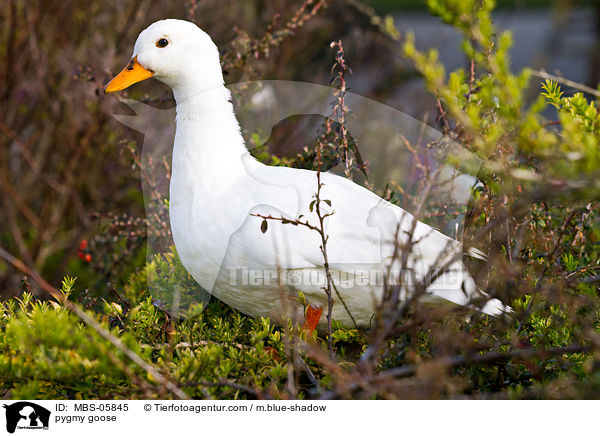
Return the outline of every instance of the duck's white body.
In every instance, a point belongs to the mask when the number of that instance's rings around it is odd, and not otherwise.
[[[155,73],[155,77],[171,86],[177,103],[177,114],[170,189],[170,221],[175,244],[183,265],[202,287],[227,304],[251,316],[271,316],[297,304],[298,291],[302,291],[308,303],[326,307],[326,295],[322,288],[325,279],[320,235],[314,230],[270,220],[266,231],[260,227],[263,219],[254,215],[304,219],[317,226],[317,215],[308,208],[317,190],[316,172],[282,167],[265,166],[250,156],[245,147],[228,91],[224,85],[216,48],[208,36],[193,24],[176,20],[164,20],[154,24],[140,34],[134,52],[139,63]],[[339,293],[355,320],[361,325],[368,325],[383,291],[380,280],[395,259],[392,269],[400,268],[399,256],[394,256],[394,239],[397,233],[400,243],[406,242],[414,221],[411,215],[351,181],[332,174],[322,174],[321,199],[330,200],[334,214],[326,218],[327,252]],[[422,279],[435,266],[450,265],[427,290],[431,295],[467,306],[478,293],[472,278],[465,270],[460,260],[461,244],[426,225],[417,221],[413,237],[414,243],[407,265],[411,278]],[[351,326],[351,318],[335,294],[333,318]],[[170,52],[152,47],[154,40],[167,37],[172,47]],[[496,300],[490,300],[481,311],[497,314],[503,306]],[[178,69],[168,63],[177,63],[185,46],[190,52]]]

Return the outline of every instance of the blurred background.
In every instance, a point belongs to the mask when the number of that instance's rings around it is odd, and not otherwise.
[[[13,264],[18,259],[56,286],[65,274],[79,277],[79,285],[102,293],[111,283],[126,281],[129,274],[145,262],[146,220],[140,182],[139,154],[143,137],[115,121],[111,114],[128,112],[115,95],[103,95],[103,85],[128,62],[137,34],[154,21],[167,17],[192,20],[211,35],[220,49],[227,83],[259,79],[285,79],[329,85],[334,52],[329,48],[330,41],[343,40],[347,61],[354,73],[347,80],[352,91],[390,105],[435,127],[436,105],[419,76],[402,56],[399,40],[408,29],[415,33],[417,48],[436,47],[447,70],[465,66],[458,33],[431,15],[420,0],[382,0],[361,2],[353,0],[303,1],[281,0],[189,0],[163,1],[137,0],[101,1],[4,0],[0,5],[0,252],[0,297],[15,295],[24,289],[36,289]],[[600,82],[600,1],[578,1],[502,0],[495,14],[497,27],[513,31],[513,69],[529,66],[594,87]],[[154,80],[134,85],[124,96],[141,99],[160,108],[173,106],[168,89]],[[393,20],[400,34],[394,39],[387,20]]]

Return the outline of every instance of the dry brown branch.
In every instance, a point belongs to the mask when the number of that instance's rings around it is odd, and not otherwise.
[[[491,352],[484,354],[478,354],[466,356],[451,356],[438,359],[431,363],[443,368],[448,369],[459,366],[473,364],[486,364],[513,359],[520,359],[525,360],[533,358],[537,358],[544,359],[565,354],[580,353],[588,353],[597,348],[595,345],[572,344],[572,345],[543,350],[530,349],[524,350],[517,350],[509,352]],[[366,382],[370,384],[385,383],[392,379],[414,376],[419,369],[419,365],[410,365],[384,371],[367,378]],[[342,389],[328,392],[322,395],[319,399],[328,400],[343,397],[358,389],[362,388],[361,384],[354,381],[345,385],[342,384]]]

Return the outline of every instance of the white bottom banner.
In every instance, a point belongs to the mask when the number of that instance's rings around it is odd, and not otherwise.
[[[597,428],[595,413],[591,410],[599,406],[595,401],[346,401],[164,401],[157,400],[119,401],[35,401],[0,401],[3,408],[0,414],[0,434],[31,435],[124,435],[136,432],[141,435],[168,435],[174,431],[189,434],[262,435],[277,434],[310,436],[325,434],[338,435],[375,434],[460,435],[479,434],[492,435],[525,434],[564,435]]]

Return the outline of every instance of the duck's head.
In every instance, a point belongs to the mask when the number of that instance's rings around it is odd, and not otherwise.
[[[216,46],[208,35],[193,23],[187,21],[174,19],[166,19],[154,23],[140,33],[135,44],[131,60],[125,68],[105,86],[106,93],[122,90],[136,83],[151,77],[155,78],[171,87],[176,94],[200,92],[223,85],[223,78],[219,60],[219,54]]]

